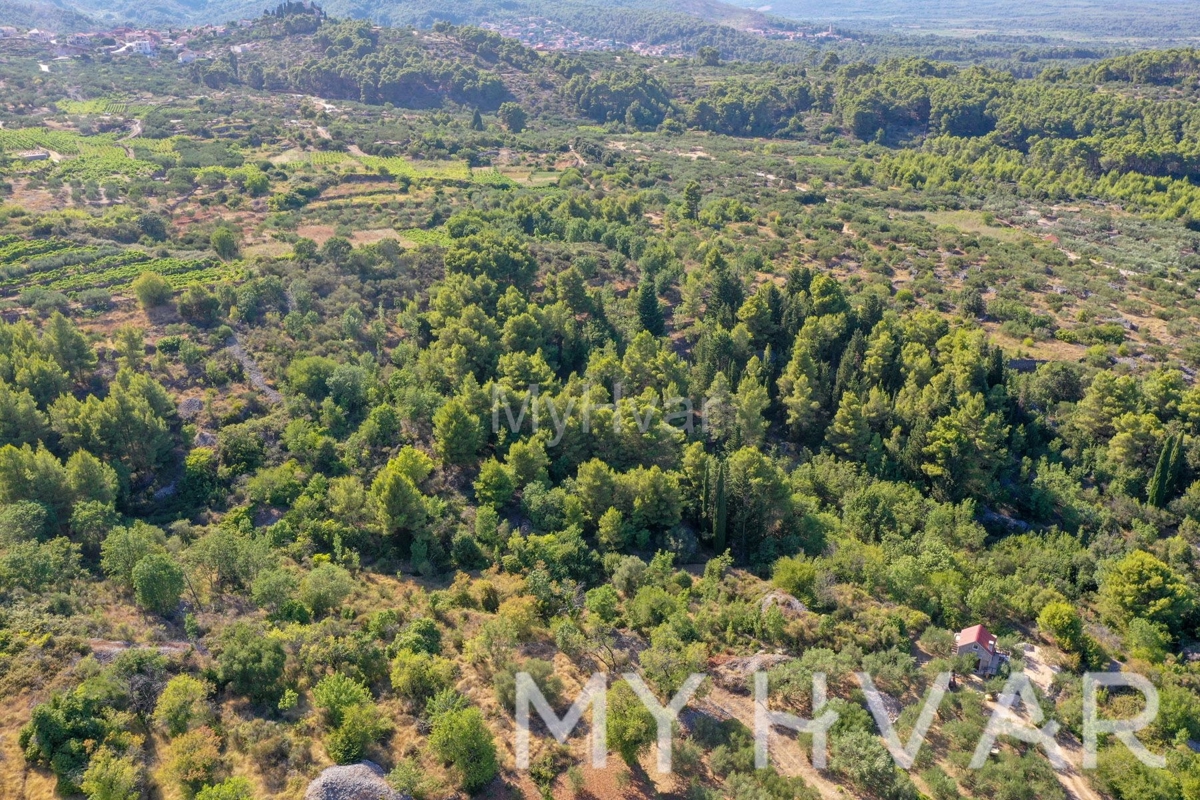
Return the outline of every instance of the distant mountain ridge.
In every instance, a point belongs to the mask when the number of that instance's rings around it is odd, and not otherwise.
[[[1200,37],[1200,15],[1195,14],[1196,4],[1187,0],[840,0],[836,4],[824,0],[767,0],[769,13],[816,24],[831,23],[861,29],[884,29],[914,32],[1007,35],[1039,35],[1082,40],[1094,39],[1123,40],[1148,46],[1154,43],[1179,42]],[[763,0],[729,0],[735,4],[755,9],[764,8]]]
[[[96,21],[89,15],[71,7],[64,7],[49,3],[29,3],[7,2],[0,6],[0,24],[14,26],[23,30],[34,28],[55,31],[69,31],[85,30],[96,27]]]
[[[691,20],[694,24],[727,26],[734,29],[761,28],[771,24],[759,11],[712,0],[500,0],[466,0],[450,3],[427,0],[330,0],[319,4],[333,17],[370,19],[385,25],[429,27],[439,21],[461,24],[495,23],[527,17],[541,17],[575,30],[582,26],[593,30],[580,32],[594,35],[598,25],[616,17],[625,23],[642,27],[664,19]],[[257,16],[276,5],[278,0],[154,0],[149,4],[138,0],[58,0],[54,2],[0,3],[0,23],[22,27],[41,27],[64,31],[101,28],[128,23],[161,27],[221,23]]]

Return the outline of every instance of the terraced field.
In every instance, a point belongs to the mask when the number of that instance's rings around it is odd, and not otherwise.
[[[9,296],[35,286],[68,293],[96,287],[113,288],[126,286],[145,271],[163,276],[174,288],[196,282],[209,283],[230,275],[234,268],[216,259],[156,258],[139,249],[107,246],[82,246],[65,239],[25,240],[5,236],[0,242],[0,296]]]

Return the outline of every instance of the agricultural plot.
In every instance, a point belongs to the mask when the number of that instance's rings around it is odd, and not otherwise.
[[[123,101],[106,98],[79,101],[73,100],[61,100],[55,103],[59,111],[71,115],[104,115],[134,117],[147,113],[155,108],[153,104],[139,103],[128,103]]]
[[[471,173],[471,182],[483,186],[488,186],[502,188],[514,188],[519,184],[511,178],[494,169],[488,170],[473,170]]]
[[[123,147],[112,145],[104,145],[82,144],[80,156],[59,163],[57,170],[58,174],[65,179],[78,179],[83,181],[100,180],[117,175],[130,178],[151,176],[162,169],[158,164],[130,157]]]
[[[442,228],[435,229],[412,229],[402,230],[399,232],[402,239],[417,245],[435,245],[444,247],[449,245],[451,238],[447,232]]]
[[[329,167],[338,165],[352,160],[350,154],[343,151],[313,151],[308,158],[309,163],[316,167]]]
[[[114,134],[102,134],[94,136],[84,136],[77,133],[43,128],[0,129],[0,152],[12,154],[43,150],[50,151],[62,157],[62,161],[47,160],[27,162],[33,169],[52,171],[67,179],[98,180],[117,175],[129,178],[150,176],[160,169],[159,165],[130,156],[125,147],[119,144]]]
[[[314,151],[305,155],[307,160],[313,167],[335,167],[346,165],[353,169],[359,166],[375,171],[385,171],[389,174],[399,177],[404,176],[414,179],[428,179],[458,181],[473,181],[472,171],[467,163],[461,160],[415,160],[404,157],[386,157],[366,155],[356,155],[343,151]]]
[[[303,155],[303,159],[314,167],[322,168],[344,167],[354,172],[360,166],[372,171],[415,180],[437,180],[470,183],[474,185],[498,188],[514,188],[523,184],[511,176],[495,168],[472,169],[464,160],[416,160],[400,156],[388,157],[365,155],[356,155],[343,151],[314,151]],[[526,183],[545,185],[547,180],[530,180],[526,171]]]
[[[124,141],[126,145],[134,150],[135,153],[140,150],[144,150],[151,153],[162,154],[172,153],[175,149],[175,143],[179,137],[174,137],[162,139],[153,139],[141,137],[135,137]]]
[[[50,150],[64,156],[79,155],[81,145],[86,138],[76,133],[39,127],[0,129],[0,151],[13,153],[43,149]],[[111,143],[114,137],[105,135],[91,137],[94,141],[105,140]]]
[[[65,239],[21,240],[6,236],[14,241],[0,240],[0,296],[9,296],[35,286],[62,292],[73,292],[96,287],[114,288],[127,285],[145,271],[163,276],[174,288],[195,282],[206,283],[218,280],[231,272],[230,268],[216,259],[155,258],[141,250],[110,247],[82,246]]]
[[[385,169],[393,175],[420,178],[459,181],[467,181],[471,179],[471,170],[465,161],[458,160],[450,161],[431,160],[425,161],[416,161],[402,157],[388,157],[364,156],[357,159],[365,166],[376,169]]]

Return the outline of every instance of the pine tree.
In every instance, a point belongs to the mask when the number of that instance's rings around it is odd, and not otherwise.
[[[861,330],[856,330],[851,340],[843,352],[835,378],[833,398],[834,403],[839,402],[843,394],[848,391],[858,392],[859,380],[866,344]]]
[[[756,355],[750,361],[738,386],[737,394],[734,399],[736,425],[739,446],[760,446],[768,429],[764,414],[771,402],[762,378],[763,369]]]
[[[988,347],[988,375],[987,379],[989,388],[995,386],[1004,384],[1006,366],[1003,351],[999,346]]]
[[[690,181],[685,187],[683,195],[687,219],[693,219],[697,218],[702,195],[702,190],[699,184],[695,181]]]
[[[861,400],[855,392],[847,391],[842,397],[838,410],[827,432],[826,440],[835,451],[846,457],[857,460],[863,458],[871,436],[871,432],[864,417]]]
[[[704,430],[709,440],[716,443],[723,443],[732,433],[736,424],[735,410],[732,393],[730,391],[728,379],[723,372],[717,372],[708,390],[703,409]]]
[[[83,380],[86,374],[96,366],[97,358],[92,346],[74,324],[60,313],[56,311],[50,318],[46,326],[43,343],[50,354],[62,369],[78,382]]]
[[[717,248],[713,246],[706,255],[704,263],[712,289],[706,310],[706,317],[714,319],[724,327],[732,328],[736,320],[736,311],[742,305],[744,298],[744,291],[740,280],[733,273],[725,259]]]
[[[786,418],[787,424],[794,438],[800,439],[815,427],[820,406],[809,371],[815,369],[811,359],[805,350],[801,349],[796,351],[784,372],[777,382],[780,398],[787,411]]]
[[[484,433],[479,417],[472,413],[466,403],[458,397],[449,399],[434,415],[434,447],[439,456],[449,464],[462,465],[472,463],[484,441]]]

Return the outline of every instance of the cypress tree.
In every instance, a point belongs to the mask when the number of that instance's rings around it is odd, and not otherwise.
[[[987,379],[989,387],[1000,385],[1005,382],[1005,374],[1006,366],[1003,351],[999,346],[989,347],[988,360],[988,375]]]
[[[1182,466],[1182,449],[1179,436],[1171,436],[1165,442],[1162,449],[1153,474],[1147,486],[1147,501],[1149,505],[1156,507],[1163,507],[1170,497],[1180,470]]]
[[[639,318],[643,328],[654,336],[662,336],[665,331],[665,325],[661,307],[652,281],[644,278],[639,285],[638,296],[638,310]]]
[[[480,112],[477,107],[474,111],[470,126],[473,131],[482,131],[486,129]]]
[[[859,387],[859,378],[863,356],[866,349],[865,339],[861,330],[856,330],[843,353],[835,377],[834,390],[832,399],[834,404],[838,404],[846,391],[857,391]]]
[[[1152,476],[1147,485],[1147,504],[1156,507],[1161,507],[1165,493],[1165,474],[1169,459],[1170,443],[1168,442],[1164,447]]]
[[[714,494],[713,534],[714,538],[714,550],[719,553],[726,551],[727,500],[726,494],[724,463],[718,462],[717,469],[716,484]]]
[[[1172,452],[1171,464],[1168,475],[1168,482],[1166,500],[1170,500],[1176,496],[1186,463],[1186,455],[1184,449],[1184,439],[1183,434],[1177,434]]]

